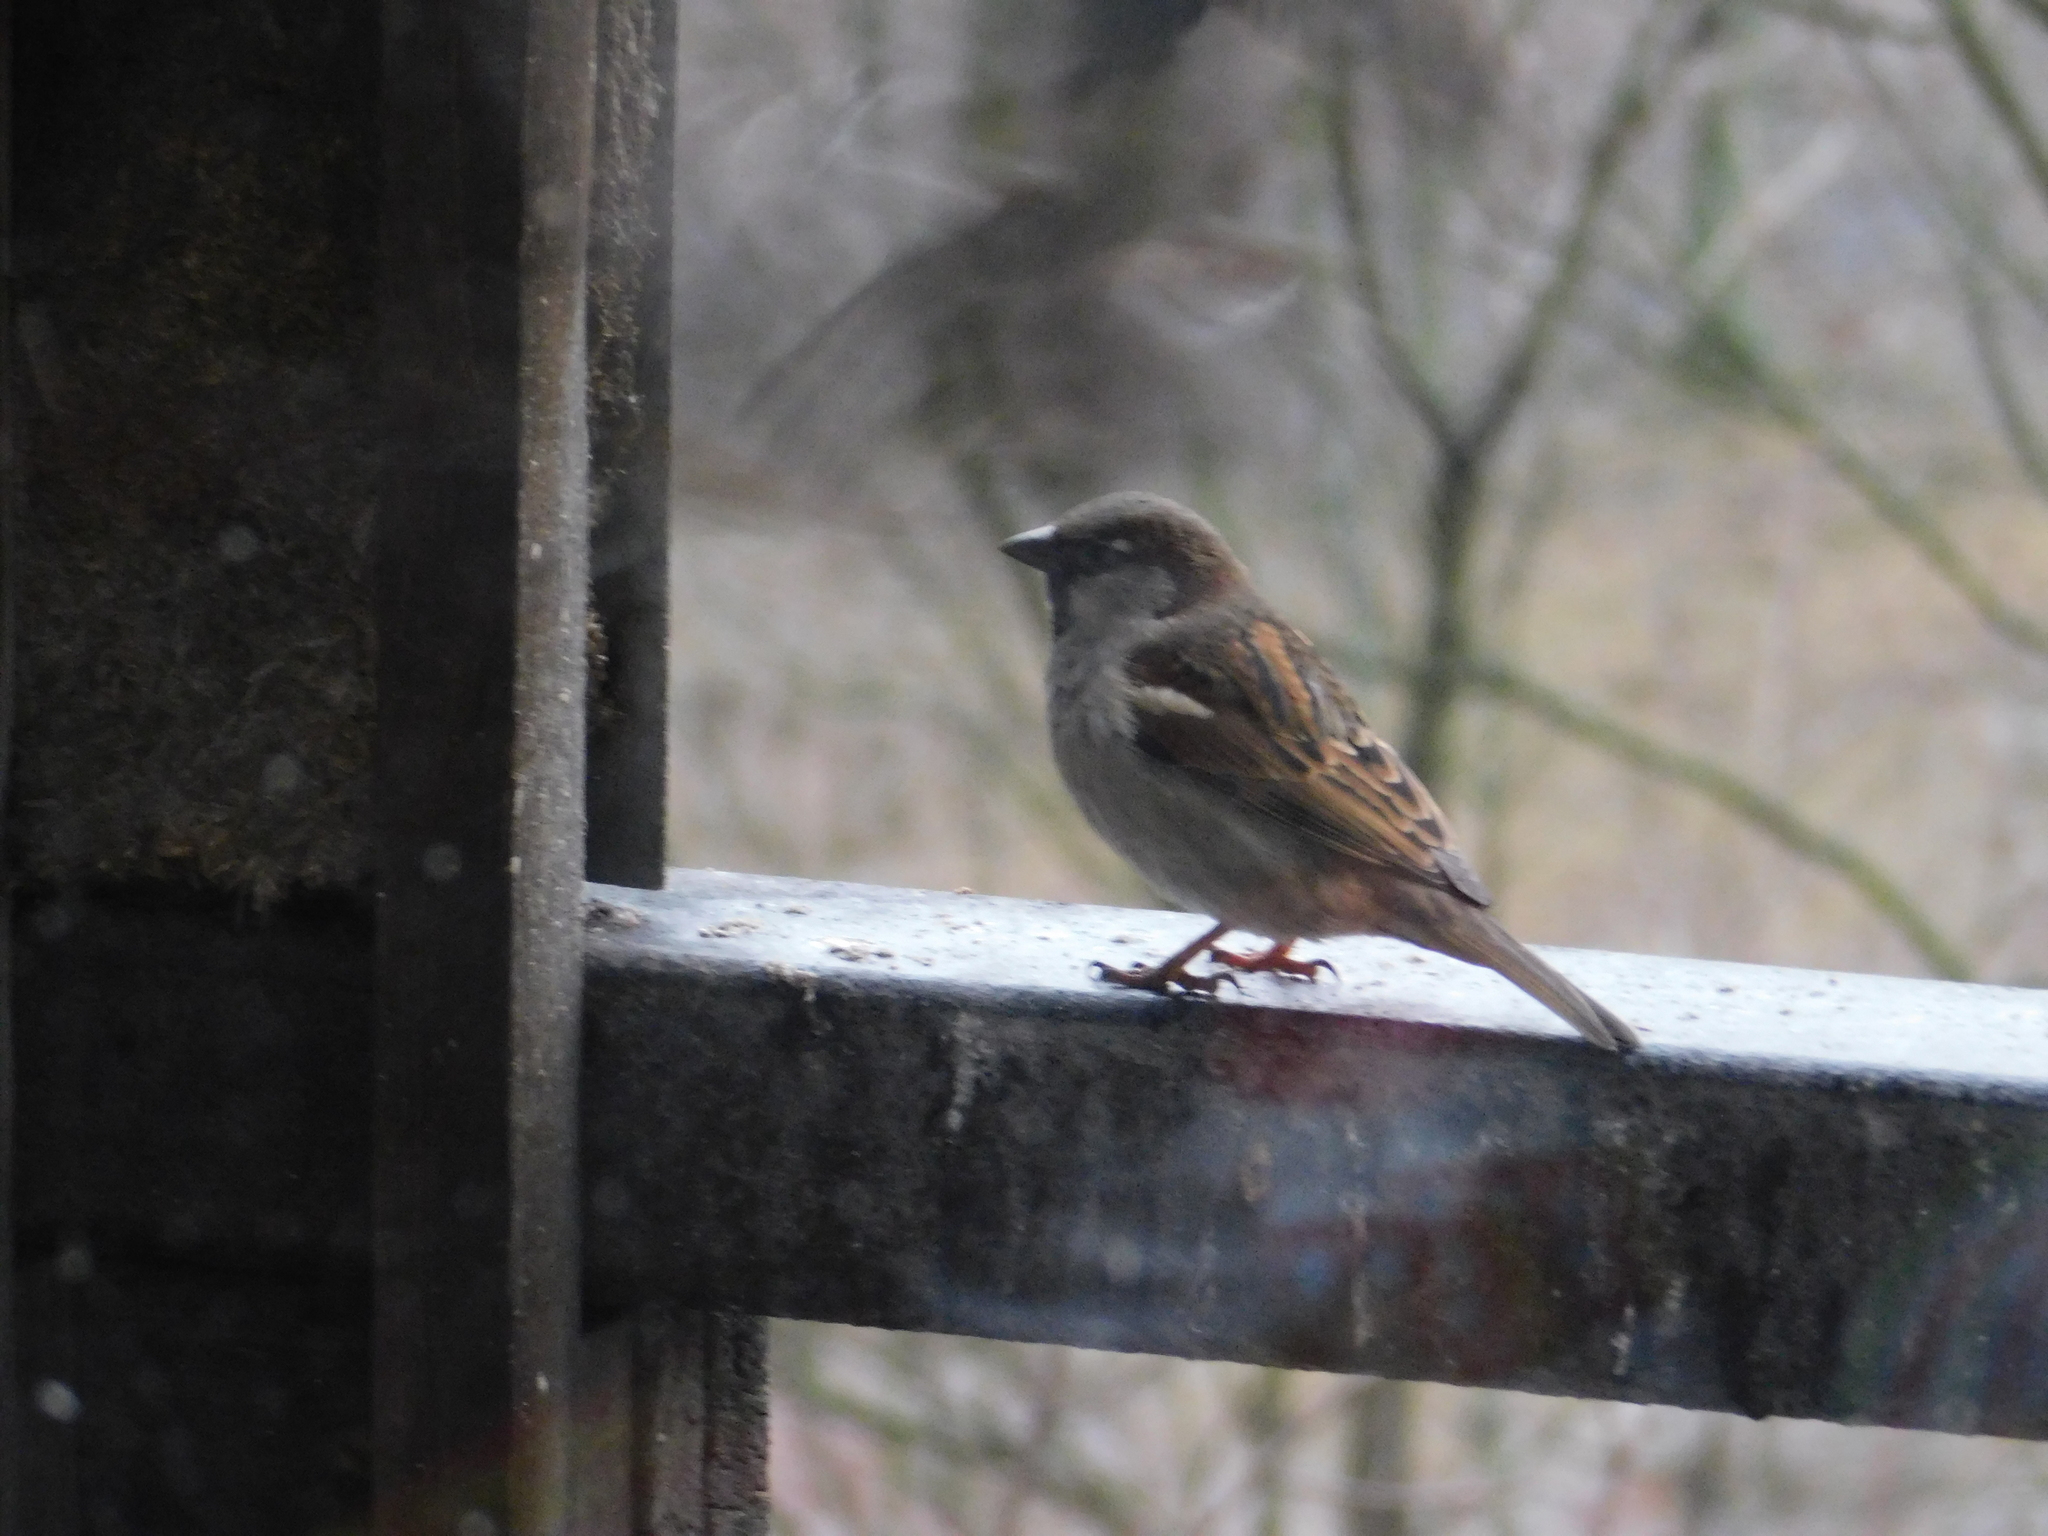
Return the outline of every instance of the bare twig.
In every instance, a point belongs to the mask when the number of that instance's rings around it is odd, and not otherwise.
[[[1351,61],[1339,51],[1334,58],[1324,126],[1360,303],[1371,320],[1383,367],[1432,437],[1437,466],[1424,513],[1430,584],[1422,669],[1411,679],[1404,746],[1411,763],[1422,776],[1440,783],[1449,777],[1449,731],[1471,636],[1469,576],[1473,550],[1484,513],[1485,480],[1492,456],[1524,404],[1592,265],[1596,236],[1630,152],[1653,118],[1653,103],[1699,33],[1709,7],[1685,7],[1675,44],[1666,28],[1666,7],[1655,7],[1636,32],[1584,152],[1583,175],[1569,216],[1551,254],[1549,274],[1469,411],[1460,412],[1425,375],[1392,321],[1381,275],[1362,169],[1358,162]]]
[[[994,1536],[1017,1536],[1029,1499],[1038,1492],[1049,1473],[1049,1459],[1067,1417],[1071,1358],[1065,1351],[1052,1351],[1032,1384],[1032,1427],[1028,1438],[1018,1445],[1018,1458],[1001,1506],[991,1526]]]
[[[1652,66],[1640,58],[1645,42],[1639,37],[1620,73],[1586,155],[1585,170],[1574,209],[1554,255],[1550,278],[1534,301],[1460,437],[1464,453],[1482,458],[1514,416],[1589,270],[1595,234],[1629,152],[1650,122],[1652,98],[1678,61],[1669,53]]]
[[[1292,1436],[1282,1434],[1289,1428],[1286,1373],[1270,1367],[1259,1370],[1240,1403],[1240,1419],[1248,1441],[1255,1447],[1252,1484],[1256,1506],[1257,1536],[1283,1536],[1287,1495],[1285,1444]]]
[[[1535,299],[1473,413],[1452,438],[1440,442],[1439,469],[1427,516],[1432,592],[1423,672],[1412,685],[1405,744],[1417,771],[1440,782],[1447,776],[1450,722],[1471,637],[1467,577],[1483,504],[1485,474],[1489,459],[1524,402],[1561,323],[1590,269],[1595,234],[1630,148],[1650,121],[1651,84],[1664,70],[1651,71],[1636,56],[1641,47],[1640,37],[1617,81],[1589,150],[1577,201],[1553,259],[1550,279]]]
[[[1468,658],[1463,669],[1466,686],[1536,717],[1560,733],[1587,744],[1653,778],[1690,789],[1765,834],[1792,853],[1841,877],[1907,942],[1936,976],[1967,981],[1974,969],[1958,945],[1949,940],[1902,887],[1853,845],[1811,823],[1795,808],[1713,760],[1659,740],[1621,720],[1494,659]],[[1368,673],[1414,671],[1414,665],[1366,655],[1334,642],[1328,648],[1349,666]]]
[[[1245,1416],[1245,1446],[1250,1460],[1179,1527],[1185,1536],[1207,1536],[1238,1507],[1239,1498],[1250,1491],[1262,1493],[1261,1513],[1274,1510],[1270,1495],[1281,1487],[1280,1464],[1291,1450],[1320,1431],[1341,1409],[1342,1399],[1331,1397],[1312,1407],[1297,1406],[1263,1418],[1256,1413]],[[1277,1371],[1262,1384],[1268,1390],[1286,1374]]]
[[[1410,1536],[1412,1488],[1409,1442],[1412,1431],[1413,1395],[1409,1387],[1395,1380],[1360,1380],[1346,1398],[1345,1493],[1345,1523],[1348,1536]]]
[[[1935,974],[1949,979],[1968,980],[1973,969],[1961,950],[1940,931],[1907,892],[1857,848],[1808,821],[1797,810],[1708,758],[1668,745],[1619,720],[1496,661],[1474,662],[1466,673],[1471,687],[1534,715],[1558,731],[1594,747],[1652,777],[1689,788],[1767,835],[1791,852],[1842,877],[1908,943]]]
[[[1966,258],[1958,262],[1958,276],[1977,361],[2015,461],[2038,493],[2048,499],[2048,439],[2034,420],[2012,368],[1993,297],[1975,263]]]
[[[1834,0],[1766,0],[1764,8],[1786,17],[1847,38],[1882,41],[1900,46],[1923,47],[1937,44],[1941,33],[1933,27],[1904,22],[1872,12],[1858,10]],[[2044,0],[2023,0],[2023,3],[2044,3]]]
[[[1391,382],[1439,446],[1455,441],[1459,431],[1451,412],[1394,325],[1387,304],[1367,190],[1356,147],[1355,63],[1341,42],[1333,47],[1329,90],[1324,95],[1324,129],[1331,160],[1337,207],[1350,251],[1353,282],[1374,333],[1376,347]]]
[[[2048,143],[2033,123],[1993,44],[1984,34],[1971,0],[1943,0],[1943,16],[1962,65],[2020,158],[2039,197],[2048,202]]]
[[[1927,141],[1922,116],[1874,66],[1866,53],[1852,53],[1852,61],[1921,178],[1922,185],[1951,226],[1981,262],[1997,273],[2044,321],[2048,321],[2048,276],[2014,255],[1982,193],[1980,177],[1959,176],[1942,164]]]
[[[1944,527],[1925,501],[1906,490],[1877,462],[1826,421],[1807,393],[1780,368],[1753,336],[1748,338],[1738,359],[1751,400],[1807,444],[1886,526],[1905,539],[1995,634],[2032,653],[2048,655],[2048,626],[2007,601]],[[1960,234],[1970,244],[1970,258],[1991,262],[2035,303],[2048,303],[2048,286],[2013,262],[1986,221],[1963,204],[1911,127],[1910,115],[1865,61],[1864,75]],[[1988,296],[1973,266],[1961,267],[1969,321],[1976,335],[1978,355],[2017,461],[2038,487],[2048,469],[2048,448],[2026,412],[1991,325]],[[1965,0],[1944,0],[1949,14],[1979,46],[1985,43]]]
[[[964,1426],[940,1417],[901,1412],[828,1386],[811,1375],[795,1386],[793,1393],[806,1410],[848,1422],[893,1448],[919,1451],[966,1470],[1029,1474],[1033,1493],[1107,1533],[1123,1533],[1139,1524],[1133,1489],[1117,1479],[1083,1472],[1062,1473],[1031,1457],[1030,1447],[990,1424]]]
[[[1922,499],[1907,491],[1877,462],[1826,421],[1807,393],[1775,364],[1753,338],[1748,338],[1735,362],[1751,402],[1804,442],[1865,504],[1878,519],[1913,546],[1932,569],[2002,638],[2030,652],[2048,656],[2048,626],[2010,603],[1953,538]],[[2023,432],[2030,430],[2023,414],[2014,419]],[[2015,437],[2014,450],[2021,451],[2026,439]]]
[[[1875,516],[1912,545],[1943,580],[1974,609],[1987,626],[2007,641],[2038,654],[2048,655],[2048,627],[2008,602],[1947,532],[1925,504],[1898,485],[1881,466],[1823,420],[1803,393],[1759,358],[1755,360],[1755,379],[1759,398],[1782,424],[1807,441],[1823,462],[1862,499]]]

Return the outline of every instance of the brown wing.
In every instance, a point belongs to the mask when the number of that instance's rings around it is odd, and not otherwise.
[[[1128,664],[1140,748],[1151,757],[1199,777],[1240,804],[1352,857],[1460,895],[1478,906],[1490,905],[1491,893],[1451,843],[1444,817],[1428,792],[1389,745],[1373,734],[1352,698],[1302,634],[1272,617],[1225,612],[1196,619],[1134,652]]]

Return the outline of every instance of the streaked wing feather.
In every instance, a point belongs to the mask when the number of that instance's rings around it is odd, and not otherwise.
[[[1129,665],[1140,748],[1150,756],[1203,779],[1238,803],[1352,857],[1488,905],[1492,897],[1468,862],[1451,846],[1442,811],[1390,746],[1372,732],[1352,698],[1304,636],[1272,617],[1222,613],[1192,623],[1134,652]]]

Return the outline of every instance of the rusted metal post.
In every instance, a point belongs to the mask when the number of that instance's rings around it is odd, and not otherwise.
[[[567,1395],[580,1309],[574,1180],[587,557],[584,306],[595,0],[436,4],[386,0],[381,323],[389,444],[378,531],[380,869],[375,1187],[375,1519],[379,1533],[550,1536],[567,1528],[571,1504]]]

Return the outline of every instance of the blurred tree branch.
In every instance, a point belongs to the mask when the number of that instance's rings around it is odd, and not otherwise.
[[[1789,851],[1842,877],[1906,940],[1938,977],[1966,981],[1973,974],[1969,961],[1895,881],[1852,845],[1806,820],[1796,809],[1708,758],[1672,746],[1497,661],[1477,661],[1467,672],[1474,689],[1530,713],[1563,734],[1592,746],[1654,778],[1689,788],[1773,838]]]
[[[1991,41],[1985,36],[1972,0],[1942,0],[1943,18],[1961,64],[2018,155],[2039,197],[2048,203],[2048,146],[2029,116]],[[2031,0],[2029,8],[2048,12],[2048,0]]]
[[[1255,1514],[1257,1536],[1285,1536],[1289,1492],[1284,1451],[1289,1438],[1290,1419],[1287,1395],[1288,1373],[1269,1367],[1257,1370],[1239,1401],[1239,1418],[1247,1441],[1255,1448],[1250,1481]]]
[[[1814,825],[1792,806],[1709,758],[1665,743],[1620,719],[1532,678],[1500,660],[1469,656],[1463,662],[1464,685],[1536,717],[1561,734],[1584,743],[1654,779],[1688,788],[1760,831],[1792,853],[1841,877],[1906,941],[1937,976],[1968,981],[1974,969],[1960,948],[1947,938],[1907,892],[1868,857],[1845,840]],[[1334,645],[1329,648],[1349,665],[1367,673],[1414,671],[1416,667]]]
[[[1017,1461],[999,1510],[991,1525],[992,1536],[1019,1536],[1026,1507],[1048,1478],[1059,1435],[1065,1426],[1068,1408],[1071,1355],[1058,1349],[1041,1358],[1031,1386],[1032,1425],[1028,1436],[1017,1448]]]
[[[1958,177],[1944,167],[1928,141],[1917,103],[1905,99],[1863,51],[1854,55],[1859,72],[1919,174],[1924,186],[1973,260],[2001,277],[2044,321],[2048,321],[2048,275],[2015,256],[1997,224],[1996,199],[1986,199],[1975,181]]]
[[[1924,498],[1915,495],[1830,423],[1811,395],[1771,354],[1753,327],[1724,323],[1713,325],[1715,387],[1762,412],[1805,443],[1884,525],[1903,538],[1996,635],[2032,653],[2048,656],[2048,626],[2011,603],[1948,532]],[[1979,364],[2015,461],[2033,485],[2048,495],[2048,444],[2034,425],[2007,361],[1978,265],[1991,263],[2037,305],[2048,304],[2048,286],[2012,259],[1991,227],[1961,202],[1940,173],[1895,94],[1866,66],[1864,75],[1950,216],[1953,227],[1969,248],[1958,262],[1967,320]],[[2048,204],[2048,154],[1980,26],[1969,0],[1940,0],[1955,52]],[[1727,276],[1709,286],[1691,269],[1684,278],[1695,314],[1689,336],[1716,318]],[[1681,373],[1680,384],[1695,387],[1702,381],[1684,376],[1675,357],[1665,357],[1663,369]],[[1831,17],[1800,11],[1801,19],[1831,27]]]
[[[1055,1468],[1045,1454],[989,1422],[963,1424],[956,1415],[902,1411],[829,1386],[808,1373],[788,1387],[808,1411],[842,1420],[896,1449],[925,1453],[967,1471],[991,1471],[1024,1482],[1031,1493],[1112,1536],[1141,1529],[1140,1513],[1129,1485],[1113,1477]]]
[[[1760,399],[1782,425],[1806,441],[1835,474],[1858,495],[1877,518],[1912,545],[1943,580],[1976,611],[1985,624],[2012,644],[2048,656],[2048,628],[2008,602],[1948,533],[1922,499],[1901,488],[1880,465],[1825,422],[1802,390],[1757,358],[1755,378]]]
[[[1966,312],[1979,364],[2016,462],[2039,493],[2048,498],[2048,444],[2023,399],[1996,322],[1994,301],[1979,270],[1979,255],[1988,255],[2044,315],[2048,317],[2048,289],[2039,272],[2012,262],[1983,219],[1955,217],[1954,224],[1971,248],[1958,265]],[[1983,30],[1971,0],[1943,0],[1944,18],[1959,61],[2015,151],[2042,204],[2048,212],[2048,144]],[[2048,29],[2048,0],[2013,0],[2025,16]],[[1897,102],[1886,100],[1898,120]]]
[[[1995,303],[1977,266],[1968,259],[1958,262],[1958,277],[1977,361],[2014,459],[2037,493],[2048,500],[2048,439],[2033,418],[2016,376],[1998,320]]]
[[[1726,320],[1720,309],[1730,273],[1705,282],[1695,263],[1683,277],[1696,316],[1687,329],[1690,337],[1711,324],[1715,388],[1760,411],[1804,442],[1885,526],[1904,539],[1993,632],[2023,649],[2048,656],[2048,626],[2010,603],[1944,527],[1925,499],[1908,491],[1883,466],[1832,425],[1811,395],[1773,356],[1755,328]],[[1976,267],[1979,259],[1996,260],[2003,248],[1946,190],[1942,195],[1957,231],[1971,246],[1959,263],[1965,310],[1979,362],[2015,460],[2037,488],[2048,487],[2048,448],[2032,422],[1997,335],[1990,296]],[[1987,47],[1966,0],[1945,0],[1960,54]],[[1942,184],[1889,92],[1866,70],[1866,74],[1935,186]],[[2010,95],[2010,83],[1988,54],[1982,61],[1990,73],[1971,72],[1981,91]],[[2018,148],[2040,150],[2014,97],[2011,116],[1999,113],[2001,123],[2026,139]],[[1661,366],[1680,375],[1680,384],[1696,388],[1703,380],[1685,376],[1681,358],[1666,356]],[[2048,195],[2048,159],[2043,159],[2041,187]]]
[[[1341,38],[1333,49],[1329,85],[1324,95],[1324,129],[1333,166],[1336,200],[1350,255],[1353,287],[1373,329],[1376,350],[1392,384],[1421,421],[1438,448],[1460,437],[1460,429],[1431,381],[1427,378],[1390,316],[1371,212],[1357,151],[1356,63]]]
[[[1582,169],[1574,204],[1549,255],[1549,273],[1470,408],[1460,412],[1426,374],[1391,314],[1376,240],[1365,168],[1359,160],[1353,60],[1344,48],[1334,48],[1322,122],[1358,300],[1369,318],[1383,367],[1430,437],[1436,463],[1424,513],[1429,579],[1422,666],[1410,682],[1404,753],[1423,779],[1442,785],[1451,774],[1449,728],[1472,642],[1470,572],[1473,550],[1486,513],[1485,485],[1492,458],[1523,405],[1592,266],[1596,234],[1631,150],[1653,119],[1653,105],[1682,59],[1705,34],[1712,6],[1686,7],[1674,43],[1666,29],[1666,7],[1654,6],[1638,26],[1581,158]]]
[[[1405,1495],[1410,1478],[1409,1453],[1410,1387],[1403,1382],[1381,1379],[1362,1379],[1352,1389],[1344,1468],[1347,1478],[1346,1536],[1409,1536],[1411,1524],[1406,1497],[1387,1498],[1385,1490],[1394,1489]]]
[[[1281,1368],[1261,1367],[1237,1399],[1235,1416],[1249,1460],[1239,1474],[1224,1482],[1195,1514],[1177,1527],[1182,1536],[1208,1536],[1248,1503],[1260,1536],[1285,1536],[1292,1527],[1284,1508],[1297,1493],[1286,1476],[1286,1458],[1306,1440],[1314,1436],[1328,1418],[1344,1409],[1342,1396],[1326,1396],[1317,1407],[1304,1407],[1290,1402],[1290,1385],[1299,1375]]]
[[[1722,381],[1809,447],[1881,522],[1912,546],[1943,581],[1965,601],[1994,633],[2028,651],[2048,656],[2048,627],[2006,600],[1940,522],[1925,500],[1904,489],[1883,467],[1828,422],[1807,392],[1775,365],[1748,331],[1724,330],[1720,333]],[[2022,442],[2014,441],[2015,452],[2022,452]]]
[[[1879,40],[1903,46],[1922,47],[1937,43],[1940,33],[1932,27],[1904,22],[1896,18],[1856,9],[1832,0],[1766,0],[1762,8],[1849,38]],[[2021,3],[2048,4],[2048,0],[2021,0]]]

